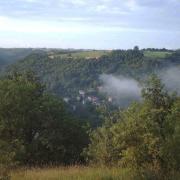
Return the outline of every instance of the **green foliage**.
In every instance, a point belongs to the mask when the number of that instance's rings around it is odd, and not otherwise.
[[[7,71],[16,71],[21,72],[29,70],[32,70],[46,86],[48,92],[58,95],[62,98],[67,97],[70,99],[69,108],[72,112],[72,107],[75,106],[77,110],[73,110],[73,113],[77,115],[77,117],[81,119],[85,118],[89,120],[96,127],[100,122],[98,114],[92,106],[86,105],[80,105],[76,98],[79,94],[79,90],[83,90],[87,93],[90,89],[94,90],[93,96],[95,96],[103,100],[108,100],[102,94],[98,93],[97,87],[103,85],[99,77],[102,74],[107,74],[120,75],[128,77],[132,77],[136,79],[141,80],[150,74],[158,71],[169,66],[170,65],[179,64],[179,59],[180,55],[176,52],[172,52],[168,56],[163,58],[153,57],[147,57],[145,54],[146,50],[140,50],[137,46],[133,49],[127,50],[101,51],[97,51],[69,50],[44,50],[43,52],[33,51],[35,53],[32,53],[24,59],[10,66],[8,66]],[[159,50],[155,49],[150,51],[151,53],[156,52],[170,52],[166,50]],[[121,104],[127,105],[126,99]]]
[[[105,167],[95,167],[75,166],[71,166],[69,167],[57,167],[53,168],[51,167],[47,167],[42,169],[38,168],[28,169],[23,169],[15,171],[12,174],[12,180],[27,180],[25,179],[32,180],[36,180],[34,179],[43,180],[51,180],[49,179],[58,180],[107,180],[125,180],[123,179],[130,180],[140,180],[139,178],[135,179],[133,176],[132,172],[128,169],[121,169],[114,167],[109,168]]]
[[[30,48],[10,48],[8,49],[4,48],[0,48],[0,70],[1,70],[8,65],[14,63],[19,60],[24,59],[24,58],[32,53],[38,52],[36,53],[41,53],[43,52],[39,49],[34,50]]]
[[[165,51],[148,51],[148,50],[144,52],[144,54],[146,57],[153,58],[165,58],[169,55],[171,55],[171,52]]]
[[[178,155],[180,151],[179,137],[180,133],[179,129],[180,125],[179,113],[180,113],[179,99],[173,95],[169,95],[165,90],[159,79],[153,75],[142,92],[143,102],[133,104],[125,111],[121,112],[115,123],[113,123],[109,126],[105,125],[90,133],[91,142],[87,150],[86,149],[87,156],[92,162],[104,164],[109,166],[116,165],[133,169],[139,173],[145,178],[156,179],[170,178],[173,172],[177,172],[180,168],[180,160]]]
[[[63,53],[55,53],[51,54],[53,55],[53,57],[69,58],[80,59],[84,58],[85,60],[90,59],[99,58],[99,57],[104,55],[108,55],[109,51],[97,50],[81,51],[83,50],[79,51],[78,50],[76,51],[72,52],[74,51],[67,53],[69,52]]]
[[[15,164],[13,160],[15,155],[16,145],[17,147],[17,142],[16,142],[9,144],[9,143],[2,140],[0,140],[0,180],[9,180],[10,178],[10,171],[11,169]]]
[[[32,53],[23,60],[18,62],[12,66],[8,67],[10,72],[14,69],[21,71],[26,71],[30,69],[38,75],[42,81],[46,83],[48,90],[50,90],[57,94],[70,95],[74,92],[76,92],[80,89],[87,89],[90,87],[94,87],[99,84],[98,79],[99,75],[103,73],[109,73],[125,75],[130,76],[141,77],[142,74],[146,74],[151,73],[167,65],[167,64],[175,62],[174,58],[179,63],[179,55],[178,51],[171,52],[168,57],[164,57],[163,60],[156,57],[151,58],[145,56],[146,50],[143,51],[136,47],[132,50],[116,50],[111,52],[107,51],[77,51],[49,50],[42,52],[37,50]],[[170,51],[163,51],[153,50],[155,51],[150,51],[151,53],[162,52],[166,53]],[[30,50],[26,54],[30,53],[33,50],[29,49]],[[90,59],[85,59],[88,57],[93,57]],[[69,59],[69,54],[72,56]],[[4,54],[2,52],[0,55]],[[17,52],[18,55],[18,49]],[[98,57],[98,59],[95,58]]]
[[[28,56],[23,60],[19,61],[15,64],[8,67],[8,71],[12,72],[14,69],[21,72],[24,71],[31,70],[36,73],[42,82],[45,83],[48,90],[58,95],[63,96],[74,96],[80,89],[87,90],[90,88],[96,88],[100,84],[99,79],[99,75],[105,73],[110,74],[123,75],[138,78],[142,78],[142,75],[146,74],[147,75],[152,73],[166,66],[170,63],[174,62],[174,60],[171,62],[171,56],[162,60],[160,60],[157,58],[148,58],[144,56],[144,52],[138,49],[137,47],[132,50],[117,50],[110,52],[105,53],[105,55],[99,56],[102,54],[99,54],[98,59],[93,58],[85,60],[85,56],[76,59],[76,53],[83,54],[87,53],[87,57],[94,53],[99,53],[99,51],[81,51],[76,52],[71,51],[67,52],[55,51],[45,53],[35,53]],[[177,63],[179,60],[179,53],[171,53]],[[58,54],[63,55],[63,54],[68,55],[67,54],[71,53],[71,58],[64,56],[58,56]],[[50,57],[52,52],[54,58]]]
[[[87,141],[86,129],[84,124],[70,116],[66,111],[62,101],[54,97],[49,95],[44,92],[44,87],[41,85],[36,77],[30,73],[24,75],[14,74],[0,81],[0,133],[1,145],[5,142],[9,151],[13,153],[13,161],[25,164],[46,164],[50,163],[54,164],[65,163],[74,163],[81,160],[80,154],[82,150],[86,145]],[[2,157],[8,159],[11,154],[7,154],[8,158],[2,153]]]
[[[150,49],[146,50],[141,50],[137,47],[131,50],[118,50],[110,52],[102,51],[72,51],[44,50],[28,56],[24,59],[9,67],[7,71],[11,72],[32,70],[36,75],[30,73],[20,74],[16,73],[0,79],[0,168],[3,176],[8,178],[8,171],[10,167],[18,163],[25,165],[67,164],[80,163],[84,160],[81,154],[83,148],[87,146],[89,140],[86,132],[87,130],[86,122],[82,122],[71,115],[61,100],[54,96],[47,94],[50,92],[61,97],[67,97],[71,99],[69,106],[76,106],[76,110],[72,111],[78,117],[94,121],[93,125],[96,126],[101,122],[94,106],[88,104],[84,106],[75,100],[80,90],[87,91],[93,89],[93,95],[98,96],[103,99],[103,96],[97,92],[97,87],[101,85],[99,75],[105,73],[119,75],[123,75],[142,80],[144,76],[160,70],[167,67],[167,65],[179,65],[179,51],[157,50]],[[90,143],[84,152],[88,161],[98,164],[109,166],[118,166],[132,169],[134,174],[143,179],[167,179],[174,176],[174,174],[180,170],[180,118],[180,100],[175,96],[167,92],[161,82],[156,76],[152,76],[145,86],[142,92],[143,101],[139,103],[135,103],[125,110],[112,113],[107,111],[106,107],[99,107],[100,114],[104,119],[104,125],[90,132]],[[46,84],[47,90],[41,83]],[[2,63],[4,66],[4,61],[2,57]],[[146,55],[147,51],[150,55]]]

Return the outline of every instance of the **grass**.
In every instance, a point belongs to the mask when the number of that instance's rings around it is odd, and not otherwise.
[[[93,51],[84,51],[80,52],[72,53],[72,57],[83,58],[89,57],[90,58],[94,58],[99,57],[103,55],[106,55],[110,52],[108,51],[99,50],[95,50]]]
[[[70,167],[66,167],[42,168],[38,168],[24,169],[26,168],[11,171],[10,175],[10,179],[13,180],[146,180],[150,179],[169,180],[179,180],[180,178],[180,173],[178,172],[174,172],[169,176],[168,176],[161,174],[163,177],[159,175],[157,176],[153,176],[155,175],[150,172],[152,171],[147,171],[145,176],[141,175],[143,174],[138,174],[128,169],[118,168],[112,167],[114,168],[100,167],[91,167],[77,166],[74,166]],[[8,179],[4,179],[2,180],[6,180]]]
[[[67,57],[71,57],[79,59],[82,58],[97,58],[103,55],[107,55],[110,51],[100,50],[92,50],[88,51],[84,51],[72,52],[67,53],[67,52],[63,54],[60,54],[56,53],[52,56],[57,57],[65,58]],[[70,55],[72,56],[69,56]]]
[[[168,55],[172,53],[171,52],[159,51],[145,51],[144,53],[145,57],[156,58],[164,58]]]
[[[12,172],[11,176],[12,180],[129,180],[133,179],[132,175],[129,174],[131,174],[128,169],[110,168],[112,169],[106,168],[100,168],[86,167],[82,167],[77,166],[73,167],[65,167],[54,168],[34,169],[23,169]]]

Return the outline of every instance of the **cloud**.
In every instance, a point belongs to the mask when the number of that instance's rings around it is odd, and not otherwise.
[[[139,6],[153,8],[159,8],[159,7],[163,8],[165,6],[169,5],[173,5],[175,3],[179,3],[177,1],[173,0],[162,0],[164,1],[160,0],[148,0],[144,1],[140,0],[135,0],[133,1],[137,1],[136,2]]]
[[[128,11],[121,9],[123,8],[115,7],[111,7],[104,5],[98,5],[92,10],[96,10],[94,11],[102,14],[117,15],[125,15],[129,13]]]
[[[0,33],[1,31],[6,32],[13,32],[32,33],[59,33],[63,32],[70,33],[68,32],[78,33],[78,32],[82,33],[82,27],[80,26],[75,26],[77,25],[72,26],[72,24],[64,23],[66,24],[53,22],[41,21],[24,20],[20,20],[1,16],[0,19]],[[73,20],[77,20],[78,19],[73,19]],[[72,21],[72,19],[70,20]]]
[[[72,33],[90,33],[107,32],[111,33],[116,32],[139,32],[143,33],[156,32],[158,31],[155,29],[150,29],[134,28],[126,27],[123,25],[114,26],[106,27],[100,24],[98,25],[94,25],[87,23],[86,22],[92,19],[88,18],[76,17],[68,17],[70,18],[65,17],[59,18],[58,23],[57,21],[33,20],[20,19],[5,17],[7,16],[0,16],[0,32],[13,32],[34,33]]]
[[[81,0],[75,0],[71,1],[71,3],[77,6],[82,6],[87,5],[87,1]]]
[[[117,76],[105,74],[103,74],[100,76],[100,80],[102,83],[102,88],[101,92],[104,93],[108,96],[112,97],[114,102],[119,105],[122,106],[127,105],[133,101],[135,101],[140,100],[141,88],[136,80],[122,76]]]
[[[126,106],[133,102],[133,101],[137,101],[141,100],[141,93],[142,87],[139,83],[139,82],[132,78],[121,76],[123,75],[115,76],[111,74],[101,74],[99,78],[102,84],[101,90],[99,91],[107,96],[112,98],[114,103],[122,107],[122,106]],[[169,92],[177,92],[179,96],[180,94],[180,66],[178,67],[171,67],[166,69],[159,72],[158,71],[158,75],[162,81]]]
[[[127,0],[126,2],[126,6],[127,6],[129,10],[133,11],[139,8],[138,4],[136,0]]]
[[[90,19],[78,17],[70,18],[72,17],[68,18],[64,17],[65,18],[60,18],[58,22],[54,21],[55,22],[50,21],[34,20],[30,20],[22,19],[20,20],[15,18],[11,18],[3,16],[0,16],[0,32],[9,32],[36,33],[86,33],[90,32],[91,33],[95,32],[108,31],[116,31],[117,29],[117,27],[111,27],[107,28],[102,26],[97,26],[95,27],[91,25],[85,24],[83,22],[88,20]]]
[[[101,31],[107,34],[103,37],[102,42],[109,41],[113,42],[112,45],[114,48],[116,42],[108,39],[108,36],[115,39],[115,38],[125,46],[127,40],[132,46],[137,43],[141,45],[142,40],[148,46],[157,45],[161,44],[166,45],[168,40],[169,47],[170,46],[176,47],[180,42],[178,37],[180,29],[180,2],[177,0],[145,0],[147,1],[138,0],[66,0],[0,0],[0,16],[5,18],[0,18],[0,32],[11,32],[42,33],[65,33],[70,35],[80,33],[85,34],[89,33],[89,36],[94,33],[98,34],[98,37]],[[172,34],[162,34],[158,41],[154,38],[153,44],[150,37],[157,36],[163,32],[170,33]],[[145,32],[147,38],[148,36],[151,42],[143,39]],[[132,37],[125,40],[123,37],[128,37]],[[90,38],[87,42],[91,42]],[[99,39],[97,37],[93,39]]]
[[[36,3],[40,1],[38,0],[23,0],[22,2],[32,3]]]
[[[172,67],[170,68],[169,68],[160,72],[159,75],[159,76],[162,80],[162,81],[165,85],[165,86],[168,90],[172,92],[177,92],[180,96],[180,77],[179,79],[180,75],[180,67]]]
[[[96,7],[96,11],[100,12],[108,9],[108,7],[104,5],[99,5]]]

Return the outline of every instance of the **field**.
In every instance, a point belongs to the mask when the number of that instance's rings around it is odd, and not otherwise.
[[[83,58],[87,59],[94,58],[98,58],[103,55],[107,55],[107,54],[112,51],[98,50],[90,50],[88,51],[80,51],[74,52],[58,53],[59,52],[50,55],[50,57],[56,57],[54,58],[59,57],[63,58],[70,57],[79,59]]]
[[[65,167],[58,168],[49,168],[39,169],[17,170],[11,174],[11,176],[12,180],[126,180],[131,180],[132,178],[128,170],[124,169],[112,168],[113,169],[104,168],[82,167],[76,166],[78,167],[72,167],[64,168]]]
[[[97,167],[91,167],[77,166],[73,166],[71,167],[66,167],[46,168],[37,168],[25,169],[25,168],[12,171],[10,174],[10,180],[142,180],[154,179],[173,180],[179,180],[180,178],[180,174],[179,172],[175,172],[170,175],[170,177],[164,176],[160,178],[160,176],[156,177],[151,174],[145,174],[149,176],[144,177],[142,174],[136,175],[131,171],[128,169],[117,168]],[[9,180],[5,178],[5,179],[2,180]]]
[[[165,58],[166,56],[171,54],[171,52],[157,51],[145,51],[144,53],[145,57],[156,58]]]
[[[73,52],[69,51],[69,52],[67,51],[63,53],[62,52],[58,53],[60,52],[51,52],[49,57],[53,59],[54,58],[59,58],[57,57],[66,58],[83,59],[89,59],[98,58],[104,55],[107,55],[112,51],[108,50],[89,50],[83,51],[84,50],[80,51],[71,51]],[[150,51],[146,50],[145,52],[144,50],[144,56],[150,58],[158,58],[162,59],[166,57],[166,56],[171,54],[171,52],[161,51]]]
[[[110,51],[105,51],[101,50],[97,51],[95,50],[93,51],[86,51],[74,53],[73,52],[72,57],[85,58],[85,57],[94,58],[99,57],[103,55],[107,55]]]

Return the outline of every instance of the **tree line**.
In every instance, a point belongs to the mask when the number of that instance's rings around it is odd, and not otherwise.
[[[78,119],[73,115],[68,112],[62,100],[57,97],[46,92],[45,88],[34,74],[30,73],[21,74],[16,73],[8,75],[0,79],[0,165],[9,167],[11,165],[31,166],[52,165],[67,165],[91,163],[109,167],[113,166],[117,166],[121,168],[128,168],[138,173],[145,179],[164,179],[173,177],[175,173],[180,170],[180,98],[174,93],[172,94],[167,92],[164,86],[161,82],[155,75],[150,78],[144,86],[142,93],[142,101],[134,103],[124,110],[119,110],[115,112],[106,112],[103,118],[104,122],[102,126],[92,129],[87,123],[86,119],[83,121]]]
[[[98,164],[109,166],[109,167],[114,166],[129,168],[136,172],[144,179],[175,179],[175,173],[180,171],[180,98],[173,94],[168,93],[160,80],[156,76],[152,76],[147,82],[142,92],[142,102],[131,104],[126,110],[113,113],[110,118],[106,118],[104,125],[98,128],[90,133],[90,143],[85,151],[86,157],[88,161]]]
[[[0,155],[0,164],[7,160],[17,163],[20,165],[30,165],[61,164],[80,163],[82,160],[80,154],[82,150],[87,144],[87,125],[85,121],[83,122],[78,120],[68,113],[62,101],[57,97],[47,94],[44,87],[32,73],[28,73],[24,74],[16,74],[10,75],[0,80]]]
[[[28,56],[21,60],[8,66],[5,71],[4,74],[15,71],[20,72],[25,72],[29,70],[33,71],[39,78],[41,82],[46,85],[46,91],[54,94],[62,98],[67,97],[71,99],[75,99],[79,94],[79,90],[89,91],[87,90],[92,89],[96,90],[95,94],[99,99],[104,98],[106,101],[106,97],[102,97],[102,93],[98,93],[97,87],[102,85],[99,76],[102,74],[112,74],[117,76],[121,75],[122,76],[129,77],[137,80],[141,80],[151,74],[162,70],[171,66],[179,66],[179,62],[180,55],[178,50],[172,52],[166,57],[162,58],[145,56],[145,50],[140,50],[137,46],[133,49],[125,50],[114,50],[105,55],[101,56],[97,59],[73,58],[75,57],[69,58],[65,56],[55,56],[54,59],[51,59],[48,52],[44,52],[42,53],[35,51]],[[94,121],[94,115],[98,118],[96,112],[92,106],[79,106],[78,102],[76,100],[71,104],[77,107],[74,114],[79,118],[87,119],[91,122],[96,125],[99,123],[99,120]],[[52,52],[59,54],[59,51]],[[61,53],[69,53],[64,51],[63,51]],[[126,102],[122,102],[121,104],[126,104]]]

